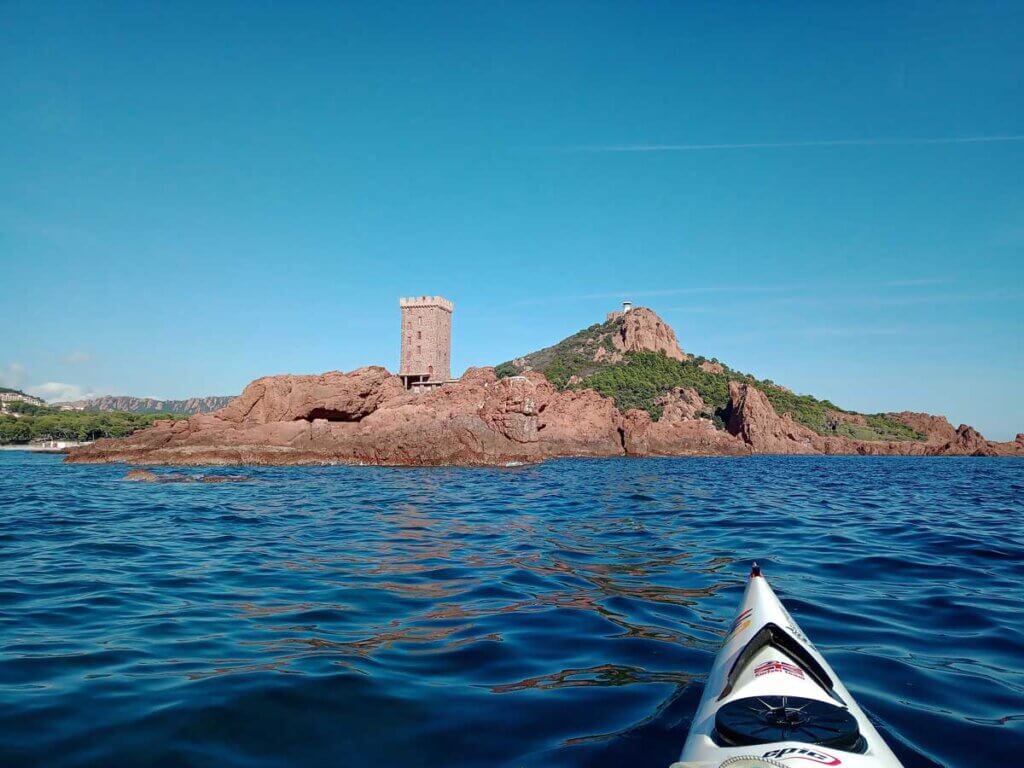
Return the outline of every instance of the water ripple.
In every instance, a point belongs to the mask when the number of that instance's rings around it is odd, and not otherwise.
[[[0,764],[64,766],[155,765],[234,766],[666,766],[678,755],[710,664],[732,617],[750,560],[760,560],[780,594],[908,766],[1011,764],[1024,748],[1024,462],[1012,460],[843,457],[559,461],[516,469],[258,468],[242,470],[246,483],[123,483],[124,467],[63,466],[57,457],[4,453],[0,463]]]

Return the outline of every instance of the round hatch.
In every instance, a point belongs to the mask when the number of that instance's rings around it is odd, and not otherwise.
[[[743,746],[788,741],[794,741],[816,746],[825,746],[855,752],[861,741],[856,719],[847,709],[824,701],[792,696],[756,696],[734,700],[722,706],[716,714],[715,732],[725,746]]]

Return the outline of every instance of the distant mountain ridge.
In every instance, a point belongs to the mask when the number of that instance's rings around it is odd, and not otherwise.
[[[198,397],[176,400],[165,400],[127,396],[103,396],[94,398],[52,404],[57,407],[88,411],[117,411],[133,413],[170,413],[191,415],[216,411],[226,406],[236,396],[218,396]]]

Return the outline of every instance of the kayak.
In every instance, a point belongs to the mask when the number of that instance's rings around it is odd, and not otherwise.
[[[711,671],[679,761],[671,768],[812,768],[816,765],[855,768],[901,768],[901,764],[823,657],[819,654],[779,600],[755,563],[738,612]]]

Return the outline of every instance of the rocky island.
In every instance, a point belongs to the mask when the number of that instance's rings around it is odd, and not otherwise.
[[[121,462],[152,465],[312,464],[433,465],[508,465],[561,457],[674,456],[791,454],[1024,455],[1024,433],[1011,442],[990,442],[967,424],[954,428],[945,418],[922,413],[859,414],[731,369],[720,362],[688,355],[680,348],[673,329],[649,308],[627,308],[553,346],[494,367],[472,368],[457,380],[391,374],[379,366],[315,375],[281,375],[257,379],[223,409],[178,420],[165,420],[125,438],[102,440],[71,452],[65,460],[77,463]],[[403,372],[407,364],[403,326]]]

